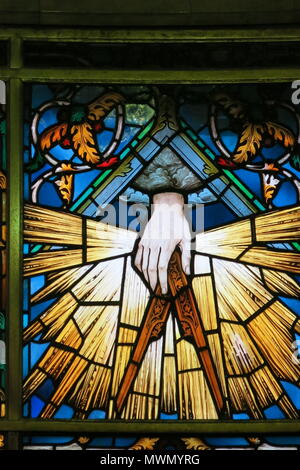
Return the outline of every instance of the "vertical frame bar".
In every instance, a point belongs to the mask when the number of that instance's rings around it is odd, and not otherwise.
[[[8,218],[8,325],[7,336],[8,340],[7,395],[7,419],[12,420],[22,420],[22,299],[22,194],[23,190],[22,163],[23,139],[23,84],[21,80],[13,78],[9,81],[8,92],[8,205],[9,209]],[[21,53],[21,41],[17,38],[12,38],[10,54],[11,68],[17,68],[22,66]],[[9,432],[7,436],[7,448],[13,450],[19,449],[19,432]]]

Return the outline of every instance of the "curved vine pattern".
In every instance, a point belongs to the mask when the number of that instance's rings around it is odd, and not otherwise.
[[[233,170],[243,168],[260,174],[264,200],[269,208],[273,207],[272,202],[280,188],[281,180],[277,177],[280,176],[285,180],[291,181],[298,193],[298,199],[300,199],[300,186],[299,181],[295,174],[283,167],[284,163],[291,162],[291,166],[295,168],[300,167],[299,145],[300,141],[300,116],[293,107],[289,103],[266,100],[264,104],[275,109],[281,107],[289,110],[297,124],[297,135],[290,129],[277,122],[270,121],[266,116],[259,119],[251,119],[248,112],[247,104],[225,92],[216,92],[211,96],[210,115],[209,119],[210,127],[210,131],[216,146],[222,155],[216,162],[222,167],[227,167]],[[230,152],[223,141],[219,131],[217,122],[219,112],[225,113],[229,118],[233,125],[233,133],[238,127],[238,141],[234,150]],[[260,164],[250,163],[250,161],[255,159],[263,148],[270,148],[276,144],[280,144],[285,154],[277,160],[271,161],[264,161]]]
[[[110,168],[119,162],[117,157],[109,158],[120,142],[124,128],[124,99],[122,95],[112,92],[105,93],[86,106],[80,105],[72,105],[73,90],[65,100],[52,100],[39,107],[32,120],[31,129],[32,140],[36,151],[34,158],[27,166],[27,170],[36,170],[47,161],[54,169],[44,172],[32,186],[32,202],[37,202],[38,192],[42,184],[47,181],[56,174],[61,174],[54,182],[64,203],[68,206],[71,204],[73,196],[73,173],[89,171],[95,167],[100,169]],[[102,131],[102,123],[105,118],[115,107],[117,112],[117,123],[112,142],[103,153],[99,152],[96,135]],[[53,124],[47,127],[43,132],[39,134],[38,127],[41,119],[45,112],[54,108],[59,108],[58,117],[62,116],[66,121]],[[67,150],[72,149],[74,153],[83,163],[75,165],[67,161],[61,163],[50,151],[58,145]]]

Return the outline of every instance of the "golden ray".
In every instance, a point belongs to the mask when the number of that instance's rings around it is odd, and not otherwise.
[[[40,387],[47,378],[47,374],[41,370],[39,369],[34,369],[34,370],[26,380],[24,384],[23,391],[23,398],[25,402],[33,393],[34,393],[36,389]]]
[[[204,255],[211,255],[234,260],[241,256],[246,249],[249,248],[248,252],[241,259],[242,261],[260,265],[266,267],[274,267],[275,261],[272,265],[267,261],[267,257],[278,258],[278,268],[280,271],[280,260],[282,255],[287,253],[277,250],[270,250],[264,259],[261,259],[259,263],[255,263],[255,256],[260,255],[267,250],[265,247],[256,246],[250,248],[255,241],[252,238],[252,229],[255,234],[257,242],[273,243],[285,241],[298,241],[299,235],[300,207],[295,208],[279,210],[260,215],[256,215],[253,219],[247,219],[236,222],[214,229],[201,233],[196,236],[196,251]],[[298,271],[291,272],[299,272],[299,255],[289,251],[287,258],[292,268],[294,256],[294,263],[298,265]]]
[[[198,358],[194,347],[191,343],[184,339],[177,342],[176,349],[177,354],[178,372],[180,372],[191,369],[200,369],[201,367],[200,363]]]
[[[237,412],[246,412],[259,419],[263,418],[263,409],[276,403],[288,417],[296,418],[297,412],[277,380],[282,379],[296,383],[299,379],[299,366],[293,362],[294,355],[292,329],[300,332],[300,323],[292,312],[273,296],[278,293],[298,297],[300,288],[286,272],[299,272],[300,255],[291,251],[274,250],[261,246],[251,247],[253,229],[259,242],[294,240],[299,231],[295,227],[299,222],[299,210],[289,209],[256,216],[254,223],[247,219],[196,236],[197,252],[194,263],[193,289],[203,324],[213,363],[219,378],[223,395],[230,400],[231,408]],[[50,346],[26,380],[24,387],[25,398],[30,397],[49,377],[59,384],[42,413],[42,417],[51,418],[62,403],[66,402],[77,408],[79,417],[86,418],[93,409],[108,409],[108,419],[117,419],[114,401],[125,372],[150,297],[149,290],[132,266],[131,254],[137,234],[88,219],[71,215],[70,226],[80,239],[79,247],[87,245],[86,262],[96,261],[97,265],[83,265],[82,249],[46,251],[25,258],[25,276],[48,273],[47,285],[33,296],[35,303],[55,293],[63,296],[25,330],[25,342],[42,333],[41,341],[55,340],[55,346]],[[168,319],[165,335],[149,344],[121,416],[127,419],[158,419],[160,411],[179,414],[179,419],[217,419],[218,415],[207,380],[192,343],[182,338],[175,319],[172,313]],[[57,221],[67,230],[67,213],[27,205],[26,220],[26,238],[32,243],[52,243],[63,246],[62,233]],[[125,264],[126,271],[121,304],[121,284]],[[120,303],[112,305],[102,304],[111,301]],[[81,233],[78,226],[87,228]],[[213,256],[212,263],[207,255]],[[71,293],[63,294],[69,288]]]
[[[81,249],[76,249],[72,250],[58,250],[43,252],[24,258],[24,277],[39,275],[37,274],[44,274],[48,272],[64,269],[68,267],[80,266],[83,262],[83,254]]]
[[[24,384],[24,400],[27,400],[35,391],[50,375],[54,379],[58,379],[67,369],[74,357],[74,353],[67,351],[62,350],[56,347],[50,346],[40,361],[38,367],[34,368],[33,370],[27,378]]]
[[[129,361],[132,348],[131,346],[119,346],[121,345],[117,346],[117,351],[115,360],[113,376],[112,383],[112,397],[116,396],[123,376],[126,368]],[[113,417],[115,415],[109,414],[110,417]]]
[[[217,319],[215,303],[214,298],[213,285],[211,276],[203,276],[194,278],[192,284],[197,304],[198,305],[204,328],[207,331],[214,330],[218,327]]]
[[[119,331],[119,335],[118,339],[119,343],[132,345],[135,341],[137,336],[137,331],[132,329],[128,328],[121,327]]]
[[[156,419],[152,417],[156,417],[157,420],[159,410],[159,399],[147,396],[144,396],[132,393],[128,398],[128,403],[121,416],[122,420],[123,419],[131,420],[133,415],[135,419],[140,420],[147,420]]]
[[[72,362],[61,379],[55,391],[46,405],[43,411],[42,410],[41,418],[51,418],[55,413],[64,400],[66,396],[72,389],[83,372],[84,372],[88,365],[88,362],[79,356],[75,356]]]
[[[252,243],[251,227],[251,223],[249,219],[240,221],[226,226],[205,232],[196,235],[196,251],[204,254],[221,256],[225,258],[234,259],[241,255],[246,248]]]
[[[271,368],[279,378],[296,382],[299,378],[299,365],[293,362],[293,343],[294,339],[291,332],[293,324],[298,317],[279,301],[276,301],[248,323],[247,328]]]
[[[117,227],[93,220],[87,218],[86,225],[86,232],[88,252],[90,247],[98,248],[98,249],[101,254],[99,260],[102,259],[114,256],[121,256],[132,251],[134,245],[137,237],[137,233],[132,231]]]
[[[295,241],[299,240],[300,212],[300,206],[292,208],[274,211],[261,215],[255,216],[256,242],[280,242],[289,240],[290,241],[294,240]]]
[[[264,363],[263,359],[244,326],[236,323],[222,322],[221,325],[221,334],[223,343],[225,358],[226,368],[229,375],[233,376],[245,374],[249,374]]]
[[[43,332],[43,337],[41,338],[45,341],[49,340],[55,337],[63,327],[65,323],[70,317],[73,313],[77,306],[77,302],[71,294],[67,293],[56,302],[40,316],[38,320],[35,321],[26,328],[24,332],[24,341],[27,342],[33,339],[39,333]]]
[[[121,283],[123,272],[123,268],[124,262],[123,258],[118,258],[113,260],[99,263],[82,278],[72,289],[72,291],[76,298],[83,302],[101,302],[118,301],[120,298]]]
[[[123,301],[120,321],[125,324],[137,327],[139,327],[143,317],[150,296],[149,291],[139,276],[134,270],[131,265],[131,259],[132,258],[128,257],[126,267],[125,283],[124,288]],[[131,287],[134,286],[134,289]]]
[[[268,302],[274,297],[267,291],[262,281],[259,269],[254,269],[239,263],[229,261],[214,259],[213,262],[217,299],[220,318],[233,321],[244,321],[253,315]]]
[[[32,296],[31,300],[32,303],[36,303],[41,301],[45,298],[52,295],[63,294],[79,280],[93,265],[85,265],[80,267],[63,270],[57,273],[52,273],[51,272],[52,276],[48,276],[49,283],[43,288]]]
[[[74,315],[74,319],[84,339],[84,341],[78,352],[80,355],[88,360],[105,365],[112,365],[109,363],[116,339],[116,331],[119,308],[118,306],[113,306],[107,305],[109,306],[80,306]]]
[[[147,351],[140,367],[139,372],[136,379],[132,391],[154,396],[159,397],[160,389],[160,382],[162,362],[162,356],[163,338],[160,339],[151,343]],[[155,420],[155,417],[151,418]]]
[[[28,243],[41,243],[61,245],[82,245],[82,217],[65,212],[61,212],[49,209],[39,206],[35,206],[26,204],[24,210],[24,240]]]
[[[249,249],[240,259],[241,262],[250,263],[259,266],[267,268],[272,268],[276,270],[289,272],[294,273],[300,273],[300,254],[285,250],[281,251],[277,250],[272,250],[265,247],[255,246]]]
[[[262,271],[265,283],[268,289],[272,292],[276,293],[290,296],[295,297],[300,297],[300,287],[292,277],[286,273],[267,269],[263,269]]]
[[[168,318],[165,335],[165,340],[163,364],[162,394],[161,401],[161,408],[163,413],[175,413],[177,410],[177,400],[176,396],[177,382],[176,365],[175,358],[174,335],[174,318],[172,314]]]
[[[179,419],[187,420],[198,419],[216,419],[219,417],[212,399],[211,393],[208,387],[203,370],[195,370],[178,374],[179,396],[180,407],[179,408]]]
[[[161,408],[162,412],[167,414],[170,413],[176,413],[177,409],[176,388],[176,384],[177,380],[176,371],[175,356],[164,356],[163,370],[162,393],[161,404]]]
[[[234,412],[245,412],[250,414],[256,419],[263,419],[263,414],[260,406],[253,392],[253,390],[249,382],[249,378],[245,377],[231,377],[228,379],[229,393],[232,407]]]
[[[227,383],[225,375],[225,369],[222,352],[222,345],[220,339],[220,337],[218,333],[214,334],[212,334],[208,335],[208,341],[210,349],[218,375],[220,381],[224,396],[228,398]]]
[[[111,377],[111,370],[102,366],[91,364],[86,370],[85,372],[77,383],[70,398],[70,401],[76,409],[82,410],[84,413],[94,409],[107,408],[109,388]]]

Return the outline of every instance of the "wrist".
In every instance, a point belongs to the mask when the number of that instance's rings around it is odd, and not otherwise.
[[[154,212],[164,210],[167,208],[173,211],[183,212],[184,206],[184,200],[183,196],[179,193],[171,192],[166,192],[164,193],[159,193],[154,195],[153,198],[153,210]]]

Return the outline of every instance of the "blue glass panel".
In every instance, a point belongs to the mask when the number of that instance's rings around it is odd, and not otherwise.
[[[49,345],[49,343],[40,343],[38,344],[34,342],[31,342],[30,347],[30,364],[31,368],[33,367],[40,358],[44,352],[45,352]]]
[[[33,173],[32,176],[31,180],[33,181],[37,181],[42,174],[47,173],[47,172],[52,170],[53,169],[45,160],[45,164],[38,170]],[[33,152],[32,155],[34,155]]]
[[[300,436],[269,436],[265,438],[269,442],[267,443],[280,446],[289,445],[300,445]]]
[[[136,440],[136,438],[127,438],[123,437],[125,438],[116,438],[115,442],[115,446],[118,447],[128,447],[134,444]]]
[[[61,419],[70,419],[73,417],[74,411],[71,407],[64,405],[62,405],[55,414],[54,417],[54,418]]]
[[[290,163],[288,162],[284,164],[283,167],[289,171],[294,175],[296,176],[296,178],[300,179],[300,171],[299,171],[292,167]]]
[[[94,410],[89,414],[88,419],[105,419],[106,415],[106,413],[104,411],[100,410]]]
[[[235,149],[237,145],[239,139],[237,134],[229,130],[227,130],[222,132],[221,131],[220,136],[221,140],[224,144],[227,149],[231,152],[233,152]]]
[[[70,160],[73,156],[74,155],[74,151],[71,149],[65,149],[60,146],[61,145],[57,145],[51,149],[51,156],[52,154],[54,158],[60,161]],[[81,164],[82,164],[82,161],[79,160]]]
[[[30,438],[32,444],[64,444],[68,443],[74,439],[73,437],[69,436],[33,436]]]
[[[114,134],[110,131],[105,130],[97,134],[97,141],[99,148],[100,152],[103,153],[108,147],[112,141]]]
[[[63,204],[56,190],[52,184],[45,182],[41,187],[39,193],[39,203],[42,205],[50,206],[55,207],[57,208],[62,207]]]
[[[85,172],[84,172],[77,175],[76,173],[74,176],[74,200],[81,195],[88,185],[97,177],[101,175],[101,171],[97,170],[93,170]]]
[[[240,217],[244,217],[252,214],[252,211],[248,206],[240,197],[235,188],[234,188],[232,184],[231,187],[225,191],[222,197],[222,199],[231,210]]]
[[[228,209],[226,207],[221,201],[217,203],[213,203],[209,205],[204,205],[204,217],[205,231],[218,225],[224,224],[235,220],[235,215]]]
[[[28,319],[29,315],[27,314],[23,314],[23,328],[26,328],[28,325]]]
[[[27,376],[29,371],[29,363],[28,365],[29,357],[28,355],[29,351],[29,347],[27,344],[23,349],[23,377]]]
[[[172,139],[170,145],[179,155],[201,178],[206,179],[208,178],[206,163],[201,157],[201,154],[196,153],[193,148],[189,145],[189,141],[186,141],[180,134]]]
[[[29,306],[29,280],[25,280],[24,282],[23,280],[23,288],[24,292],[23,301],[23,308],[24,310],[28,310]]]
[[[264,414],[267,419],[284,419],[285,417],[284,413],[282,412],[278,406],[275,405],[270,407],[264,411]]]
[[[249,171],[249,170],[240,169],[238,170],[234,170],[233,173],[245,184],[248,189],[258,197],[261,199],[262,197],[262,191],[260,175],[257,173]]]
[[[45,280],[45,276],[43,275],[39,275],[41,276],[35,276],[30,279],[30,289],[31,295],[32,295],[44,286]]]
[[[287,307],[291,309],[295,314],[300,315],[300,300],[292,298],[283,297],[279,297],[280,300],[287,305]]]
[[[114,129],[116,125],[116,111],[114,110],[112,110],[104,120],[103,122],[104,126],[105,127]]]
[[[38,389],[38,395],[45,400],[45,401],[49,399],[52,394],[54,390],[54,386],[52,381],[49,379],[47,379]]]
[[[58,107],[54,107],[45,111],[39,121],[38,127],[37,129],[39,134],[41,134],[47,127],[57,123],[57,114],[60,108]]]
[[[45,85],[36,85],[32,87],[32,107],[35,108],[39,107],[42,104],[46,101],[53,99],[53,92]]]
[[[178,414],[172,414],[160,413],[160,415],[159,419],[166,420],[178,420]]]
[[[205,439],[207,443],[213,446],[222,447],[224,447],[249,446],[249,445],[248,441],[244,438],[236,437],[210,437]]]
[[[31,405],[31,417],[34,418],[38,417],[43,408],[45,404],[40,398],[34,395],[31,399],[30,401]]]
[[[297,190],[294,185],[290,182],[287,181],[282,183],[280,189],[278,193],[273,200],[273,203],[275,207],[284,207],[289,205],[296,204],[297,200]]]
[[[245,413],[239,413],[237,414],[233,414],[232,417],[233,419],[238,420],[245,420],[250,419],[249,415]]]
[[[200,127],[201,127],[206,124],[208,115],[207,108],[206,106],[195,105],[191,104],[185,104],[187,105],[182,105],[180,108],[180,113],[181,115],[188,124],[191,127],[196,131],[200,129]]]
[[[31,309],[31,316],[30,320],[32,321],[34,319],[48,308],[54,303],[56,299],[50,299],[52,300],[45,301],[33,306]]]
[[[285,381],[283,381],[281,382],[287,394],[297,409],[300,409],[300,388],[295,385]]]
[[[113,445],[113,438],[108,437],[104,437],[102,438],[97,438],[93,439],[88,443],[87,447],[104,447],[102,448],[112,447]]]
[[[160,145],[151,139],[139,152],[139,156],[145,159],[146,161],[151,159],[155,154],[157,152],[161,149]]]
[[[209,129],[206,127],[199,132],[199,136],[205,143],[214,153],[216,155],[220,155],[220,152],[214,143],[210,135]]]
[[[137,134],[139,131],[140,133],[140,128],[133,127],[129,126],[125,126],[123,135],[119,144],[114,153],[117,154],[119,154],[125,147],[125,146],[129,144]]]
[[[268,148],[264,147],[261,152],[263,156],[266,160],[272,160],[272,161],[281,157],[286,154],[286,149],[284,149],[281,145],[277,144],[272,147]]]

